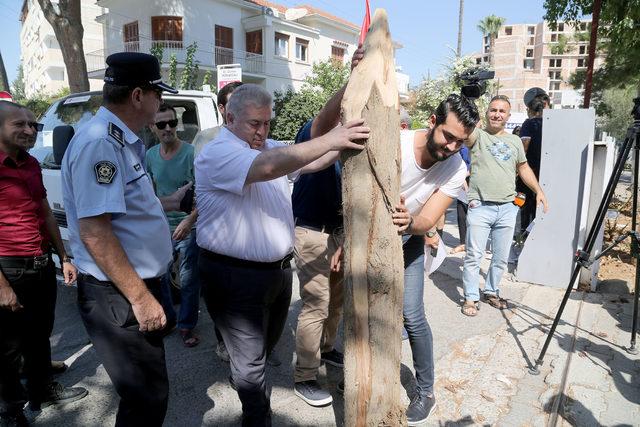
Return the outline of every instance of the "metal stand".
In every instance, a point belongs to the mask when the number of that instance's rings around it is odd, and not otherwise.
[[[631,254],[636,260],[634,303],[630,346],[626,350],[632,354],[637,354],[636,340],[638,317],[638,308],[640,288],[640,234],[637,229],[638,195],[639,179],[640,131],[640,97],[634,99],[634,108],[632,112],[634,122],[629,128],[604,194],[599,206],[593,223],[586,238],[584,248],[576,252],[575,260],[576,264],[556,316],[539,355],[535,361],[535,365],[528,370],[533,375],[538,375],[546,352],[560,320],[576,280],[582,267],[588,268],[594,261],[613,249],[618,243],[631,236]],[[620,236],[597,257],[591,261],[589,257],[595,243],[597,235],[605,217],[626,162],[631,152],[632,146],[634,150],[633,179],[632,217],[631,231]]]

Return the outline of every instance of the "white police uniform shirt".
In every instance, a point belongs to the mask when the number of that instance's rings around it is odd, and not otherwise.
[[[248,143],[238,138],[228,128],[223,128],[215,139],[205,146],[195,162],[196,202],[198,213],[196,234],[198,246],[215,253],[250,261],[269,262],[280,260],[293,251],[294,235],[294,224],[289,183],[286,176],[268,181],[245,185],[247,174],[254,160],[262,151],[250,148]],[[286,145],[268,138],[265,142],[264,150],[268,150]]]
[[[139,276],[144,279],[157,277],[165,273],[172,257],[172,249],[169,226],[159,200],[155,195],[152,184],[146,173],[140,156],[144,151],[142,141],[115,115],[102,106],[93,118],[78,130],[67,148],[62,165],[63,197],[68,224],[71,247],[75,264],[80,271],[103,281],[110,280],[97,265],[80,239],[78,219],[110,213],[113,232],[120,242],[131,264]]]

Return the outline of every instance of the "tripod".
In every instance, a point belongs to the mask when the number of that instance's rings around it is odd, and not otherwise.
[[[592,263],[610,251],[618,244],[628,237],[631,237],[631,255],[636,259],[634,305],[630,346],[626,350],[632,354],[637,354],[636,340],[638,317],[638,309],[640,285],[640,232],[638,232],[636,219],[637,215],[638,203],[640,145],[640,97],[634,99],[634,106],[632,113],[634,120],[633,124],[629,127],[619,155],[599,206],[593,223],[587,236],[583,249],[577,251],[575,257],[576,264],[556,316],[539,355],[535,361],[535,365],[529,369],[530,374],[537,375],[549,345],[552,339],[576,280],[582,267],[588,268]],[[633,178],[632,215],[631,230],[616,238],[614,242],[606,248],[595,258],[591,260],[589,258],[597,237],[600,228],[603,222],[626,162],[631,152],[632,146],[634,150]]]

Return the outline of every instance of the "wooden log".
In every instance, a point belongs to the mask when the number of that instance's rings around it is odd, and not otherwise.
[[[362,117],[372,130],[365,150],[357,154],[348,153],[343,156],[343,201],[345,236],[344,252],[345,284],[344,318],[345,332],[345,426],[395,426],[407,424],[401,402],[400,372],[403,287],[403,266],[402,243],[390,216],[400,198],[400,122],[398,110],[398,94],[395,74],[394,51],[388,27],[386,11],[377,9],[364,45],[365,57],[352,72],[342,103],[342,122]]]

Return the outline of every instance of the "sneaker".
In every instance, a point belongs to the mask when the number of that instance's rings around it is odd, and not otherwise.
[[[36,411],[54,404],[64,404],[73,402],[84,398],[88,393],[87,389],[80,387],[66,388],[61,384],[53,381],[47,388],[41,399],[30,399],[29,407],[32,411]]]
[[[338,351],[334,349],[329,352],[321,353],[321,361],[339,368],[343,368],[344,364],[344,357],[343,353],[338,352]]]
[[[30,425],[24,414],[24,413],[21,409],[14,413],[6,413],[0,414],[0,427],[26,427],[30,426]]]
[[[435,397],[424,396],[416,395],[411,402],[406,411],[408,426],[416,426],[424,423],[434,410],[436,403]]]
[[[337,392],[342,395],[343,393],[344,395],[344,380],[342,380],[337,384],[336,388]]]
[[[215,352],[221,361],[228,363],[230,362],[230,357],[225,344],[223,341],[222,341],[217,344]]]
[[[326,391],[321,388],[316,380],[309,380],[311,381],[296,382],[294,386],[294,393],[308,404],[315,407],[325,406],[332,403],[332,397],[329,392]]]

